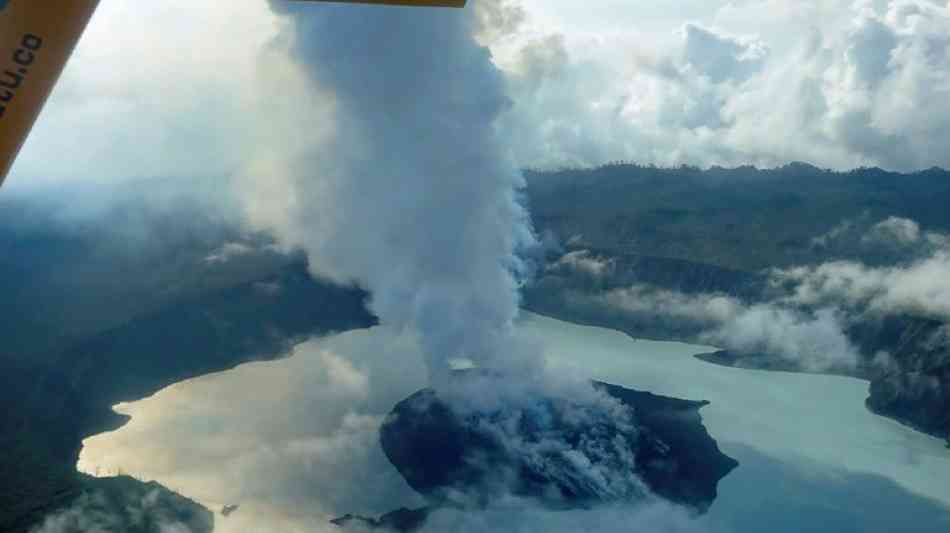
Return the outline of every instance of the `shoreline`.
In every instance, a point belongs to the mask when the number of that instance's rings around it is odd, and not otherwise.
[[[549,326],[548,330],[544,330],[554,334],[558,329],[566,334],[570,334],[572,330],[566,326],[570,325],[577,326],[584,328],[587,327],[594,329],[599,329],[605,332],[609,332],[614,335],[621,333],[621,335],[614,337],[616,340],[610,342],[609,346],[620,346],[622,350],[622,344],[617,344],[625,342],[623,339],[628,339],[633,340],[630,336],[622,333],[613,328],[603,328],[596,326],[578,325],[578,324],[565,321],[560,327],[555,326],[556,330],[551,330]],[[568,343],[563,345],[564,347],[562,350],[563,354],[557,356],[566,361],[574,359],[571,356],[572,353],[578,353],[578,347],[583,351],[583,343],[576,346],[572,343]],[[678,392],[667,391],[661,390],[664,388],[648,385],[638,386],[644,390],[656,390],[664,394],[681,397],[690,397],[688,396],[682,396],[683,392],[682,390]],[[662,375],[664,364],[662,363],[662,359],[658,359],[654,357],[654,362],[649,364],[653,365],[645,368],[653,368],[653,370],[646,370],[648,376],[650,371],[660,373],[657,375]],[[649,347],[638,348],[637,347],[627,348],[636,352],[637,353],[643,352],[643,355],[637,357],[645,357],[650,358],[650,354],[654,353],[653,349]],[[859,392],[860,385],[852,382],[853,383],[845,385],[850,391],[847,395],[847,397],[852,398],[856,397],[855,393]],[[702,347],[698,347],[699,349],[694,350],[694,353],[683,353],[677,356],[678,360],[685,360],[694,359],[697,352],[701,351]],[[536,320],[538,318],[546,318],[552,320],[558,320],[539,314],[535,314],[536,316],[532,317],[529,311],[526,310],[525,314],[521,315],[528,321]],[[562,346],[557,335],[555,335],[550,337],[553,343],[552,346]],[[927,494],[926,492],[919,492],[918,489],[912,489],[910,485],[905,485],[905,490],[909,490],[918,495]],[[887,426],[895,427],[898,425],[894,421],[888,418],[883,419],[881,423],[888,422]],[[942,442],[934,442],[932,441],[926,445],[932,450],[935,444],[942,450]],[[769,382],[775,381],[763,376],[753,377],[752,379],[760,381]],[[615,364],[623,365],[622,353],[618,352],[620,359],[614,357]],[[245,505],[253,505],[253,501],[243,501],[239,502],[227,502],[230,503],[240,503],[243,509]],[[213,509],[216,518],[220,519],[219,509],[212,505],[208,508]],[[724,443],[730,442],[728,436],[719,436],[718,440]],[[138,447],[133,443],[128,443],[125,448],[131,449],[131,453],[135,451],[129,447],[136,448]],[[581,359],[576,361],[580,369],[584,367],[585,362]],[[642,376],[644,372],[640,370],[631,370],[633,376],[634,375],[638,374]],[[837,402],[838,405],[850,405],[855,402],[848,401],[846,402]],[[849,408],[848,411],[853,411],[855,414],[862,408]],[[667,342],[675,344],[684,344],[677,341],[658,341],[661,342]],[[221,497],[216,499],[227,499],[227,493],[222,493]],[[784,445],[780,445],[776,450],[785,450]],[[648,378],[644,381],[648,383],[652,382],[652,378]],[[732,412],[736,412],[736,406],[734,401]],[[232,525],[224,525],[226,532]],[[260,362],[254,361],[247,363],[250,364],[260,364]],[[827,459],[833,459],[837,456],[829,455]],[[703,398],[703,393],[698,393],[697,397]],[[879,471],[875,468],[867,472],[877,472]],[[205,416],[199,412],[197,416],[202,417]],[[697,364],[703,364],[703,361],[696,361]],[[802,378],[794,381],[803,382]],[[713,436],[717,434],[710,429]],[[181,383],[181,381],[176,384],[170,385],[170,387]],[[921,432],[915,432],[916,434],[923,435]],[[736,381],[740,383],[744,383],[747,381]],[[745,417],[736,420],[746,420]],[[842,378],[842,376],[833,376],[838,378]],[[728,426],[719,425],[720,428]],[[844,378],[850,380],[856,378]],[[903,481],[897,482],[903,485]],[[635,386],[633,385],[624,384],[627,386]],[[359,331],[355,333],[362,335]],[[596,333],[594,335],[600,335],[602,334]],[[681,348],[679,352],[684,352]],[[630,367],[635,369],[640,367]],[[720,422],[725,419],[720,418]],[[913,437],[916,442],[917,437]],[[189,493],[186,489],[185,494]],[[756,388],[752,388],[751,390],[756,390]],[[784,381],[778,380],[779,383]],[[794,373],[798,375],[802,373]],[[747,380],[750,378],[742,378]],[[828,380],[829,384],[832,380]],[[729,448],[724,448],[722,449],[726,450]],[[175,479],[171,477],[167,479]],[[931,486],[931,494],[933,490]],[[280,364],[279,359],[277,364]],[[674,364],[674,369],[677,367]],[[671,371],[676,372],[676,369]],[[679,374],[674,373],[674,376]],[[808,402],[810,404],[815,402]],[[695,345],[692,346],[696,349]],[[838,464],[837,462],[832,464]],[[702,373],[701,369],[699,372]]]
[[[795,374],[832,376],[856,379],[868,384],[868,392],[864,402],[864,407],[873,414],[897,422],[906,427],[923,434],[946,442],[946,447],[950,451],[950,435],[945,435],[932,432],[892,414],[872,409],[869,404],[871,398],[870,391],[872,379],[863,372],[831,371],[817,372],[804,370],[790,366],[778,368],[764,367],[747,367],[728,364],[722,354],[729,354],[726,350],[711,347],[713,351],[693,355],[694,357],[705,363],[728,368],[769,372],[785,372]],[[567,317],[561,317],[549,312],[545,312],[523,307],[521,311],[527,311],[537,315],[581,326],[597,327],[614,331],[621,333],[635,340],[640,340],[694,344],[691,340],[672,337],[656,336],[635,336],[625,330],[609,325],[599,324],[594,321],[580,321]],[[739,360],[733,357],[732,361]]]

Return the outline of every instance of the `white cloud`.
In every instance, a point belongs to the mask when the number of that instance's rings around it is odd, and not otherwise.
[[[487,22],[479,36],[491,45],[497,64],[503,69],[514,108],[503,120],[519,163],[526,166],[589,165],[622,159],[661,164],[779,165],[796,159],[836,168],[875,164],[900,170],[950,164],[950,156],[941,143],[950,133],[950,7],[930,0],[886,0],[847,2],[768,0],[603,1],[591,6],[567,1],[487,0],[473,4]],[[249,158],[262,167],[267,145],[297,146],[302,139],[288,123],[308,119],[312,136],[325,124],[332,97],[300,86],[267,84],[274,76],[286,79],[286,59],[273,51],[282,24],[263,0],[226,2],[173,0],[160,4],[102,3],[7,184],[16,187],[67,179],[110,180],[147,177],[229,175],[246,170]],[[262,186],[261,203],[277,192]]]
[[[793,283],[793,289],[786,301],[801,305],[836,305],[884,314],[907,313],[926,316],[943,320],[950,320],[950,251],[942,250],[930,256],[907,265],[875,268],[851,261],[841,261],[806,267],[800,267],[772,272],[775,283]]]
[[[610,259],[602,259],[595,256],[588,250],[577,250],[564,255],[555,263],[548,266],[549,269],[554,268],[566,268],[589,275],[596,278],[600,278],[611,269],[613,268],[614,260]]]
[[[696,328],[700,341],[742,354],[777,356],[806,370],[819,371],[854,368],[860,360],[859,353],[844,333],[845,324],[833,309],[824,309],[809,313],[777,303],[749,305],[729,296],[709,293],[688,294],[641,285],[609,291],[598,299],[612,308],[641,318],[671,320],[680,327]]]
[[[731,320],[724,323],[719,327],[702,335],[705,341],[745,354],[769,354],[797,364],[804,370],[817,371],[854,368],[860,361],[859,353],[853,346],[844,332],[844,325],[833,310],[823,309],[809,315],[770,305],[756,305],[744,310]]]
[[[950,323],[950,237],[940,233],[922,230],[919,224],[909,219],[891,217],[875,224],[862,220],[847,220],[813,241],[817,246],[836,247],[843,241],[856,241],[874,250],[898,247],[903,259],[892,265],[875,267],[856,261],[832,261],[820,264],[772,270],[766,273],[771,287],[766,301],[750,305],[728,295],[707,293],[687,294],[640,284],[608,291],[596,297],[597,301],[613,309],[647,320],[670,321],[686,331],[696,330],[700,340],[745,354],[769,354],[797,363],[807,370],[848,369],[860,363],[862,356],[846,335],[847,327],[857,321],[897,315],[922,316]],[[945,327],[936,331],[925,345],[931,349],[943,349],[949,337]],[[892,367],[890,353],[865,354],[877,368]],[[590,295],[579,293],[572,295],[582,305],[590,300]]]
[[[921,232],[919,224],[912,220],[898,217],[890,217],[872,227],[870,232],[863,239],[867,242],[872,242],[895,243],[901,245],[917,243],[921,238]]]
[[[204,262],[210,264],[215,264],[226,263],[234,258],[250,254],[254,252],[255,248],[243,243],[237,242],[227,242],[204,258]]]
[[[259,57],[266,44],[276,33],[278,23],[264,0],[171,0],[157,4],[142,2],[103,2],[99,7],[10,176],[10,185],[21,186],[64,180],[102,181],[131,178],[217,176],[240,169],[251,133],[258,125],[252,97],[256,86]]]
[[[710,324],[717,325],[734,319],[744,308],[743,304],[735,298],[719,294],[708,294],[689,295],[676,291],[664,290],[642,285],[634,285],[626,288],[611,290],[602,297],[607,304],[623,311],[641,314],[647,314],[678,319],[685,319],[702,324]]]
[[[525,165],[595,164],[620,159],[663,164],[779,165],[795,159],[835,168],[875,165],[904,170],[950,164],[948,153],[937,146],[950,130],[950,54],[946,53],[950,30],[950,8],[928,0],[900,0],[849,3],[837,2],[760,0],[747,2],[707,2],[714,13],[698,17],[699,7],[676,13],[677,6],[667,6],[667,18],[621,26],[604,21],[600,37],[572,32],[569,24],[550,24],[552,36],[538,37],[544,31],[527,23],[520,55],[509,41],[501,62],[512,75],[515,106],[511,124],[519,130],[518,154]],[[525,61],[549,65],[543,69],[525,70]],[[659,36],[664,30],[678,37],[678,41]],[[633,13],[645,7],[639,4],[627,8]],[[547,18],[529,10],[527,17]]]
[[[950,236],[934,231],[925,230],[915,220],[894,216],[875,222],[867,212],[859,216],[845,220],[821,236],[812,239],[811,244],[825,254],[834,257],[862,258],[867,261],[882,264],[906,266],[914,261],[927,258],[942,250],[950,250]]]
[[[744,81],[759,72],[765,64],[769,54],[768,46],[759,39],[746,37],[735,37],[721,34],[689,22],[683,27],[684,39],[683,61],[685,66],[708,78],[714,83],[721,83],[727,81]]]
[[[272,50],[274,75],[260,84],[275,93],[286,91],[301,98],[275,107],[274,131],[255,147],[240,191],[253,224],[285,244],[306,250],[313,273],[360,284],[372,294],[368,306],[384,323],[420,332],[435,383],[448,374],[451,361],[468,359],[492,367],[506,366],[514,356],[510,337],[518,308],[518,285],[530,269],[519,253],[537,245],[527,212],[518,201],[523,178],[506,148],[512,133],[497,127],[496,118],[507,107],[504,79],[476,38],[485,31],[478,10],[420,10],[273,2],[272,6],[286,25]]]
[[[156,533],[199,533],[211,530],[212,524],[197,517],[186,517],[195,509],[175,508],[183,504],[184,498],[164,494],[154,487],[141,495],[121,494],[118,499],[101,491],[84,492],[68,507],[45,517],[42,523],[32,529],[30,533],[109,533],[128,530],[132,528],[147,529]]]
[[[856,222],[853,220],[844,220],[826,233],[812,239],[811,242],[812,246],[825,247],[834,246],[838,240],[846,236],[856,229]]]

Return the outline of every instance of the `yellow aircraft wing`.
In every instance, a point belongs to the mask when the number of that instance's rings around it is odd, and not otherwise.
[[[97,5],[100,0],[0,0],[0,186],[4,180]],[[304,0],[313,1],[432,7],[464,7],[467,0]]]
[[[1,185],[81,34],[99,0],[0,0],[0,183]]]
[[[390,5],[415,6],[420,7],[450,7],[461,8],[465,6],[467,0],[294,0],[297,1],[318,1],[338,3],[356,3],[367,4]]]

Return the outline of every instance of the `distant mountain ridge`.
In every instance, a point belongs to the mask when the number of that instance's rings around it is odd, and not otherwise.
[[[858,229],[890,218],[913,220],[923,230],[950,235],[950,172],[937,168],[903,174],[870,167],[839,173],[798,162],[767,171],[752,167],[699,169],[694,167],[660,168],[621,163],[590,169],[570,169],[551,172],[529,171],[527,195],[536,229],[564,247],[549,256],[545,269],[525,291],[524,304],[529,310],[580,323],[610,327],[646,338],[696,340],[706,324],[685,314],[670,316],[648,306],[635,312],[604,304],[607,294],[635,286],[631,299],[653,290],[656,297],[685,300],[720,295],[739,305],[750,306],[770,302],[768,269],[820,265],[829,261],[849,261],[870,267],[893,268],[905,253],[907,261],[915,258],[908,251],[863,247]],[[900,314],[848,322],[845,333],[866,358],[842,373],[872,380],[868,405],[872,410],[950,440],[950,342],[940,346],[932,342],[948,321],[907,311]],[[718,362],[765,368],[794,369],[794,365],[764,353],[723,353]],[[875,366],[874,355],[886,351],[896,364],[889,368]],[[832,247],[821,236],[831,236],[849,229]]]
[[[104,187],[87,195],[108,198],[100,205],[83,194],[30,197],[0,196],[0,332],[5,338],[0,362],[0,532],[27,533],[54,512],[68,518],[74,510],[90,508],[104,530],[155,533],[175,529],[148,522],[134,527],[124,522],[123,513],[144,498],[169,504],[171,516],[181,518],[193,533],[211,533],[212,514],[154,484],[148,485],[127,477],[98,479],[75,472],[82,439],[126,423],[111,408],[115,403],[140,399],[183,379],[231,368],[241,363],[281,356],[301,338],[374,325],[376,321],[363,304],[367,294],[355,287],[340,287],[311,277],[303,255],[280,253],[263,236],[250,234],[220,207],[187,198],[192,184],[181,183],[183,198],[159,198],[131,187]]]
[[[950,194],[950,171],[934,168],[913,173],[898,173],[870,167],[839,173],[800,163],[764,170],[749,166],[727,169],[719,167],[704,170],[694,167],[661,168],[621,163],[590,169],[572,169],[549,172],[527,171],[527,196],[535,226],[540,232],[551,231],[566,243],[574,237],[580,245],[612,253],[632,253],[644,256],[680,259],[744,271],[811,263],[824,257],[812,249],[811,241],[847,219],[865,216],[878,219],[894,216],[915,219],[921,226],[950,232],[950,216],[945,206]]]

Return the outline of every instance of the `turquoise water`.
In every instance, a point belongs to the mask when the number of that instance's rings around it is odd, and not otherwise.
[[[376,429],[391,405],[425,384],[425,372],[412,340],[381,327],[312,341],[298,346],[293,357],[272,362],[247,364],[233,370],[176,384],[148,399],[116,407],[133,418],[123,429],[87,439],[78,465],[83,471],[108,475],[118,470],[146,479],[155,479],[217,510],[224,504],[239,503],[242,508],[227,518],[219,516],[217,531],[322,531],[328,518],[349,512],[380,513],[404,505],[422,504],[378,451]],[[863,406],[868,384],[848,378],[728,369],[708,364],[691,357],[713,348],[686,344],[635,340],[615,331],[579,326],[529,314],[520,321],[519,330],[542,347],[549,364],[557,370],[666,395],[713,402],[702,411],[708,429],[724,451],[742,464],[720,484],[720,496],[708,515],[690,523],[690,530],[709,532],[811,531],[858,532],[950,532],[950,454],[942,442],[867,412]]]
[[[950,455],[940,440],[921,434],[888,419],[874,415],[864,407],[868,383],[850,378],[733,369],[707,364],[691,356],[715,348],[634,340],[616,331],[572,325],[548,318],[528,315],[522,324],[544,345],[551,364],[598,379],[666,395],[713,402],[702,411],[705,424],[724,452],[739,460],[742,465],[720,484],[720,497],[704,521],[715,531],[950,531]]]

